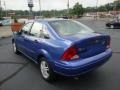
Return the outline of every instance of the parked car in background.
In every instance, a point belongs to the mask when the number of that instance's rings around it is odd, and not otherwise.
[[[53,79],[55,75],[55,73],[65,76],[74,76],[81,75],[81,74],[89,72],[99,67],[109,60],[112,54],[112,51],[110,47],[110,36],[97,33],[96,33],[92,30],[79,22],[71,20],[59,19],[44,20],[46,19],[42,20],[34,20],[36,21],[26,23],[23,27],[18,33],[14,34],[12,41],[13,47],[13,52],[17,54],[21,52],[22,53],[30,59],[39,65],[40,71],[43,78],[48,81]]]
[[[106,22],[106,26],[107,28],[116,29],[120,29],[120,19],[116,19],[116,20],[111,21],[107,23]]]
[[[57,18],[65,19],[69,19],[68,16],[62,16],[60,17]]]
[[[0,26],[2,26],[11,25],[12,21],[11,19],[5,19],[0,21]]]
[[[2,24],[2,22],[4,19],[5,18],[0,18],[0,26],[4,26]]]
[[[3,26],[2,21],[1,19],[0,22],[0,26]]]

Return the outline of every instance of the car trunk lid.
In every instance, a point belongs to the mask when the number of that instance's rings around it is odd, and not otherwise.
[[[77,48],[77,52],[80,57],[80,58],[84,59],[82,58],[86,58],[94,56],[103,52],[107,49],[107,45],[109,45],[110,39],[111,38],[107,35],[103,35],[94,33],[92,34],[80,34],[69,36],[63,37],[66,38],[68,40],[72,41],[72,44]]]

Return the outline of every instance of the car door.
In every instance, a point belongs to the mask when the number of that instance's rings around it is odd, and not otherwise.
[[[42,24],[40,23],[35,22],[32,27],[30,31],[29,38],[27,35],[26,38],[26,50],[27,54],[31,59],[35,59],[37,55],[37,50],[41,48],[42,39],[40,37],[40,30],[42,30]]]
[[[41,23],[37,22],[36,21],[33,25],[33,27],[31,29],[30,34],[29,41],[27,41],[29,46],[28,48],[29,56],[34,60],[36,60],[39,54],[39,50],[43,49],[44,41],[45,38],[48,39],[48,35],[49,36],[47,32],[47,30],[46,32],[44,26],[46,26]],[[44,37],[45,36],[47,37]]]
[[[27,42],[26,42],[29,35],[29,33],[33,23],[28,23],[26,24],[25,24],[21,30],[21,31],[16,34],[16,44],[19,50],[25,54],[26,54],[26,46]]]

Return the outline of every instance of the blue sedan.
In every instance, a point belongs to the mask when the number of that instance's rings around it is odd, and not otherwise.
[[[17,53],[22,53],[37,64],[39,64],[40,69],[42,77],[46,80],[49,81],[49,80],[53,80],[56,73],[61,75],[68,76],[77,76],[86,73],[95,69],[104,64],[112,55],[112,51],[110,47],[110,37],[111,36],[102,34],[96,33],[92,30],[83,24],[79,22],[71,20],[49,19],[47,20],[37,20],[26,23],[19,32],[15,33],[12,40],[13,48],[14,53],[19,54]]]

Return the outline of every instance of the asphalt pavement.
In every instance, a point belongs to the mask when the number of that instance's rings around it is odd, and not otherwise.
[[[12,32],[10,26],[0,26],[0,38],[3,38],[8,37],[12,35]]]
[[[113,50],[113,55],[109,61],[101,67],[98,69],[92,72],[86,74],[79,77],[74,78],[70,78],[59,76],[56,81],[49,83],[43,80],[40,74],[40,72],[38,66],[21,54],[20,55],[16,55],[13,53],[11,40],[10,36],[9,38],[5,38],[0,40],[0,90],[120,90],[120,29],[106,29],[104,21],[83,20],[78,20],[81,22],[85,24],[93,29],[97,32],[103,33],[111,35],[111,46]]]

